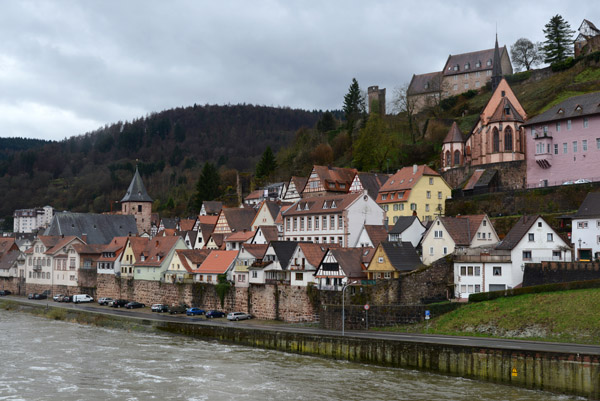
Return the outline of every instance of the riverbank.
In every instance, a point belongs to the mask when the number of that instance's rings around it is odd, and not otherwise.
[[[600,348],[572,345],[566,346],[496,340],[485,346],[478,343],[479,339],[430,337],[411,339],[398,334],[354,332],[342,337],[338,332],[327,332],[311,328],[243,325],[202,321],[179,321],[175,319],[116,315],[111,311],[96,311],[2,299],[0,305],[4,309],[36,314],[47,318],[128,330],[155,332],[165,332],[203,339],[300,354],[319,356],[382,366],[414,369],[529,388],[588,397],[592,399],[600,399]]]

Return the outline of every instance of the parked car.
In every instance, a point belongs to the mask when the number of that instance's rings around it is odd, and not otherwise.
[[[153,304],[151,307],[151,311],[160,313],[161,312],[168,312],[169,310],[168,306],[164,304]]]
[[[588,179],[579,179],[575,181],[574,180],[574,184],[580,184],[591,183],[592,181]]]
[[[219,318],[226,317],[226,314],[223,312],[215,310],[210,310],[205,313],[206,318]]]
[[[47,295],[43,293],[40,294],[36,293],[33,295],[33,299],[38,300],[47,299]]]
[[[7,290],[0,290],[0,296],[4,296],[11,295],[12,293],[11,291]]]
[[[171,314],[175,314],[179,313],[181,314],[186,313],[189,306],[184,304],[180,304],[180,305],[169,307],[169,313]]]
[[[240,312],[232,312],[227,315],[227,320],[234,321],[249,319],[253,318],[252,317],[251,315],[246,313]]]
[[[117,299],[112,302],[111,307],[117,308],[126,306],[129,302],[128,300],[124,299]]]
[[[34,299],[34,295],[36,295],[34,293],[30,293],[29,295],[28,293],[28,299]]]
[[[66,295],[62,298],[61,302],[63,302],[67,303],[72,302],[72,296]]]
[[[105,306],[109,304],[110,301],[113,301],[113,299],[109,297],[103,297],[98,300],[98,304],[101,305]]]
[[[73,300],[72,298],[73,303],[89,302],[93,302],[94,298],[87,294],[76,294],[78,295],[73,295]]]
[[[60,298],[64,297],[64,294],[58,294],[53,296],[53,300],[56,302],[60,302],[59,299]]]
[[[125,306],[126,309],[130,309],[141,308],[145,307],[145,304],[134,301],[127,303]]]
[[[186,315],[190,316],[201,315],[205,314],[205,310],[199,308],[193,307],[186,310]]]
[[[570,180],[568,181],[563,182],[562,186],[563,185],[573,185],[574,183],[574,181]]]

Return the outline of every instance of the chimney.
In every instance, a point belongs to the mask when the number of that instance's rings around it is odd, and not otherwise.
[[[416,164],[414,164],[413,167],[413,174],[416,174],[418,169],[418,165]]]
[[[87,244],[87,235],[86,233],[82,233],[82,238],[83,242]]]

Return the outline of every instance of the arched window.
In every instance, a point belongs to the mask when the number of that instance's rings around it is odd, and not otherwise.
[[[451,165],[451,155],[450,151],[446,151],[445,158],[445,166],[447,167]]]
[[[513,135],[512,130],[510,126],[505,127],[504,138],[504,150],[507,151],[512,151],[513,149]]]
[[[460,151],[458,150],[457,149],[454,153],[454,165],[460,165]]]
[[[492,143],[493,147],[492,148],[492,152],[499,152],[500,150],[500,140],[499,133],[496,127],[493,130],[493,138]]]

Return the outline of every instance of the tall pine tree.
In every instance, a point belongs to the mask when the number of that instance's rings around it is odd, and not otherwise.
[[[573,45],[572,36],[574,31],[570,29],[570,24],[557,14],[553,17],[550,20],[545,26],[544,32],[546,39],[544,42],[543,51],[545,57],[543,62],[551,64],[563,61],[573,54],[572,43]]]
[[[344,97],[344,102],[343,109],[347,123],[347,130],[351,133],[355,130],[357,121],[366,116],[366,110],[365,101],[360,89],[357,79],[353,78],[347,94]]]
[[[195,206],[198,211],[201,209],[203,202],[213,200],[220,195],[219,189],[220,181],[220,177],[216,167],[212,164],[207,162],[203,167],[199,180],[196,187],[195,202]]]
[[[262,156],[256,167],[255,176],[260,179],[266,178],[274,172],[277,168],[277,163],[273,152],[269,145],[268,145]]]

